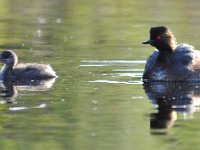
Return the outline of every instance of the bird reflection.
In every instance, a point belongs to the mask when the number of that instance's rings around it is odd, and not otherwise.
[[[166,133],[169,128],[173,126],[174,123],[177,119],[177,113],[188,114],[190,114],[198,110],[198,109],[200,105],[200,83],[174,83],[154,82],[156,83],[151,83],[145,84],[143,85],[145,92],[150,100],[151,100],[153,104],[157,106],[157,112],[153,113],[150,114],[151,118],[150,119],[150,128],[152,129],[152,133]]]
[[[16,103],[16,99],[18,95],[18,91],[24,90],[29,91],[45,91],[51,88],[53,85],[55,81],[55,78],[51,78],[53,79],[39,80],[22,80],[18,81],[6,80],[0,81],[0,96],[4,99],[0,101],[0,104]]]

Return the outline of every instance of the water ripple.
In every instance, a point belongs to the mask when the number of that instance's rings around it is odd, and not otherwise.
[[[110,66],[121,67],[116,69],[112,68],[111,70],[107,70],[110,68],[107,68],[102,70],[101,68],[101,73],[98,75],[101,75],[104,79],[97,79],[93,81],[89,81],[87,82],[96,83],[101,83],[120,84],[142,84],[141,79],[144,70],[143,67],[139,68],[141,64],[145,64],[147,62],[144,60],[81,60],[81,64],[78,66],[85,67],[101,67]],[[111,78],[109,77],[116,78],[114,81],[109,79]],[[128,77],[132,78],[130,79],[128,79],[129,81],[127,81],[127,76]],[[130,81],[131,80],[133,79],[134,77],[134,81]],[[108,79],[105,79],[106,77]],[[117,80],[119,79],[120,81]],[[134,69],[133,67],[134,65]],[[120,76],[120,80],[119,78]]]
[[[81,63],[88,63],[86,64],[82,64],[78,66],[86,67],[95,66],[95,67],[98,66],[106,66],[119,65],[123,65],[121,64],[126,65],[140,64],[144,64],[147,62],[144,60],[81,60]]]
[[[26,107],[22,106],[14,107],[10,107],[9,110],[14,111],[25,110],[37,108],[45,108],[48,106],[45,104],[40,104],[40,105],[33,107]]]
[[[128,82],[124,81],[120,81],[106,80],[95,80],[93,81],[89,81],[87,82],[94,83],[104,83],[117,84],[142,84],[142,81],[126,81]]]

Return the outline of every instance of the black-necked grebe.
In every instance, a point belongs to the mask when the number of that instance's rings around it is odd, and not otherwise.
[[[149,44],[157,48],[155,49],[158,49],[154,51],[148,59],[145,68],[143,76],[143,81],[168,81],[189,82],[200,82],[200,52],[196,50],[195,51],[193,46],[187,44],[183,44],[177,45],[174,36],[170,30],[166,27],[164,26],[161,26],[157,27],[152,27],[150,30],[150,39],[147,41],[143,42],[143,44]]]
[[[10,50],[6,50],[0,53],[0,57],[1,63],[2,61],[4,65],[0,72],[0,79],[2,80],[6,79],[13,80],[41,80],[53,78],[57,77],[56,74],[50,65],[41,64],[31,63],[22,64],[18,64],[18,58],[16,54],[12,51]]]

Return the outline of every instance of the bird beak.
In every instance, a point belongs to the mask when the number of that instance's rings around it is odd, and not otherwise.
[[[155,40],[146,40],[148,41],[145,41],[141,44],[154,44]]]
[[[3,59],[1,53],[0,54],[0,60],[2,60]]]
[[[1,53],[0,54],[0,64],[4,63],[3,62],[3,59]]]
[[[3,64],[3,60],[4,59],[0,58],[0,64]]]

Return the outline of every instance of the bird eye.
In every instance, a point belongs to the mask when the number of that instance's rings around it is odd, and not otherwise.
[[[159,34],[157,37],[156,35],[156,39],[158,42],[161,38],[161,36]]]

